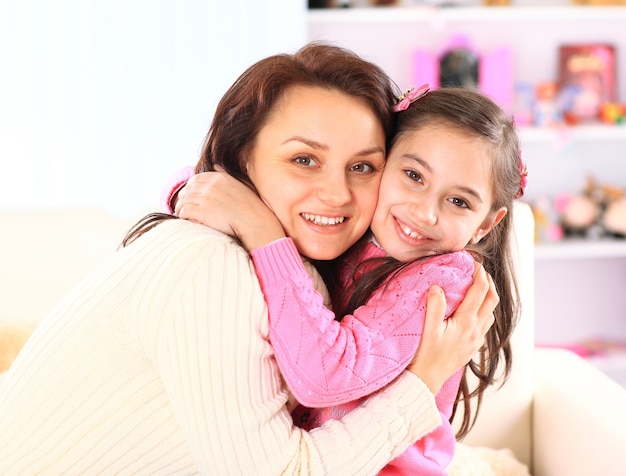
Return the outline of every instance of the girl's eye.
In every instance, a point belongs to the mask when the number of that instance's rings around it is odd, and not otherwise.
[[[370,173],[374,171],[374,167],[370,164],[366,163],[360,163],[351,167],[351,170],[357,172],[367,174],[365,173]]]
[[[463,208],[469,208],[469,204],[464,200],[460,198],[456,197],[452,198],[450,198],[449,201],[456,206]]]
[[[317,165],[315,161],[312,157],[308,156],[299,156],[294,159],[294,160],[296,164],[301,165],[307,167],[311,167]]]
[[[408,169],[404,171],[406,172],[405,173],[411,180],[419,182],[423,182],[423,179],[421,175],[417,172],[413,170],[409,169]]]

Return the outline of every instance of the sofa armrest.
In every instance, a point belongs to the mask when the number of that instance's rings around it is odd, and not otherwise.
[[[626,465],[626,390],[589,363],[572,352],[560,349],[537,349],[535,355],[535,395],[533,413],[533,464],[535,476],[554,476],[623,475]]]

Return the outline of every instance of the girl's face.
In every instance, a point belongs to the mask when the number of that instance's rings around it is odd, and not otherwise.
[[[406,135],[398,141],[390,151],[381,183],[378,203],[371,226],[377,241],[390,256],[402,261],[463,249],[467,244],[477,242],[491,230],[506,214],[506,207],[490,214],[493,199],[491,173],[491,160],[487,143],[480,139],[458,131],[453,127],[443,124],[435,124]]]
[[[248,174],[262,198],[278,217],[287,235],[292,238],[301,254],[315,260],[335,259],[357,241],[367,230],[375,209],[382,172],[385,164],[385,135],[379,120],[366,104],[344,93],[334,90],[308,86],[295,86],[288,89],[277,103],[257,137],[247,165]]]

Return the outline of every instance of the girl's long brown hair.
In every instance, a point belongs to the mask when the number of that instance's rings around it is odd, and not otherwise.
[[[506,207],[508,212],[499,224],[494,227],[480,242],[467,248],[493,278],[500,300],[495,312],[495,322],[486,335],[486,341],[477,358],[467,365],[456,400],[451,420],[455,415],[459,402],[463,405],[463,419],[456,438],[462,439],[473,426],[479,411],[484,391],[501,377],[503,383],[508,377],[512,364],[510,338],[520,314],[519,296],[511,251],[512,215],[513,200],[520,190],[519,151],[519,142],[512,120],[494,103],[483,95],[468,89],[456,88],[443,88],[431,92],[415,102],[405,111],[398,113],[397,132],[391,146],[408,134],[435,124],[443,124],[465,132],[469,135],[479,137],[491,146],[493,191],[494,200],[491,211]],[[355,270],[353,288],[345,309],[337,309],[336,315],[350,314],[361,305],[365,304],[374,291],[411,266],[412,262],[403,263],[389,257],[363,261]],[[469,371],[477,377],[477,385],[471,389],[468,379]],[[473,417],[470,402],[472,397],[478,398]],[[502,375],[498,375],[498,367],[503,360]]]

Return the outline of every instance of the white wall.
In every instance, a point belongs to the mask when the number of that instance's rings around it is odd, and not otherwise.
[[[294,51],[306,41],[306,0],[105,0],[0,0],[0,208],[62,207],[67,206],[101,206],[119,215],[132,216],[152,208],[166,179],[182,165],[195,164],[216,103],[225,90],[248,65],[270,54]]]

